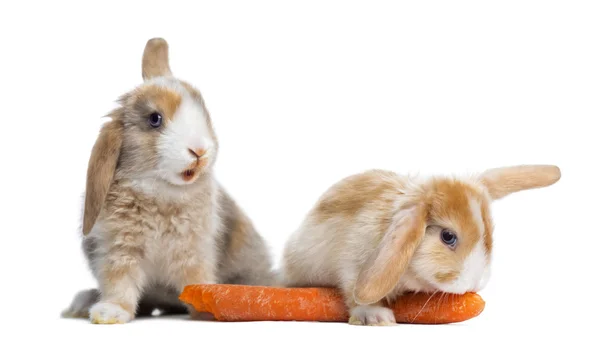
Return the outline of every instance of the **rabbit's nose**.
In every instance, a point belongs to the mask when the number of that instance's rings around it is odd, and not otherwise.
[[[201,148],[198,148],[194,149],[188,148],[188,150],[193,156],[197,158],[201,158],[205,153],[205,150]]]

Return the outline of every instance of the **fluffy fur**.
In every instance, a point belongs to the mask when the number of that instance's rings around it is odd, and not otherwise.
[[[475,177],[447,177],[413,178],[382,170],[372,170],[345,178],[328,189],[309,212],[304,221],[285,244],[282,266],[283,283],[288,287],[323,286],[341,288],[351,315],[350,324],[386,325],[395,323],[393,313],[382,303],[393,301],[395,297],[409,291],[461,293],[481,290],[486,284],[489,277],[493,243],[492,238],[493,227],[490,206],[493,201],[522,190],[548,186],[560,180],[560,171],[556,166],[517,166],[489,170]],[[452,244],[442,241],[443,230],[455,233],[457,241]]]
[[[126,323],[136,316],[150,314],[156,309],[169,313],[185,313],[185,308],[177,298],[184,285],[203,283],[227,283],[269,285],[274,281],[268,247],[249,219],[214,177],[212,169],[218,152],[218,142],[207,109],[199,92],[189,84],[172,76],[168,61],[168,45],[162,38],[148,40],[144,53],[142,68],[144,83],[119,99],[119,107],[110,114],[112,120],[103,127],[90,156],[83,219],[83,250],[92,272],[99,284],[99,288],[79,292],[63,316],[89,317],[94,323]],[[162,122],[158,127],[151,124],[152,114],[159,114]]]

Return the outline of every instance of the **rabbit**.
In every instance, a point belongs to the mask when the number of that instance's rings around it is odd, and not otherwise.
[[[173,76],[169,63],[169,46],[164,38],[153,38],[147,41],[142,57],[142,83],[118,99],[119,106],[108,114],[112,119],[103,125],[92,150],[88,165],[86,187],[82,209],[82,248],[89,267],[98,283],[98,288],[80,291],[62,315],[66,317],[85,317],[97,324],[126,323],[139,316],[152,314],[157,309],[165,314],[196,313],[177,299],[185,285],[222,283],[269,286],[276,280],[268,245],[239,206],[215,178],[213,170],[219,147],[219,143],[203,98],[199,91],[189,83]]]
[[[372,169],[343,178],[324,192],[285,244],[280,266],[283,283],[285,287],[333,287],[340,290],[349,313],[348,323],[356,325],[396,325],[393,311],[387,307],[397,296],[411,292],[462,294],[481,291],[489,281],[493,241],[493,225],[490,206],[492,202],[519,191],[550,186],[561,178],[560,168],[552,165],[518,165],[491,169],[469,177],[445,176],[416,177],[401,175],[388,170]]]

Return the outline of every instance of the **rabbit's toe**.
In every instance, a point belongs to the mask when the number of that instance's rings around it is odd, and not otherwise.
[[[91,307],[90,312],[90,318],[92,323],[97,324],[121,324],[129,322],[132,318],[132,314],[125,310],[120,305],[107,302],[100,302]]]
[[[351,316],[348,322],[353,325],[364,325],[377,326],[396,325],[396,322],[394,314],[392,310],[388,308],[379,306],[359,306],[351,309]]]

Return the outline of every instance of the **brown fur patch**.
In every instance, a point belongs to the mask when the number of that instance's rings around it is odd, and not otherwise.
[[[122,126],[120,121],[113,120],[105,125],[101,130],[98,138],[93,148],[88,164],[83,229],[83,233],[88,234],[94,225],[99,214],[104,205],[105,199],[111,185],[117,165],[120,150],[122,142]]]
[[[103,273],[103,281],[110,284],[114,284],[126,277],[129,272],[129,268],[124,265],[117,265],[111,261],[107,261],[104,268]]]
[[[181,269],[181,274],[182,276],[181,281],[183,286],[190,285],[207,283],[208,282],[214,281],[214,277],[208,275],[207,271],[201,266],[183,266]]]
[[[437,273],[435,274],[435,278],[438,282],[442,283],[446,283],[451,282],[458,278],[459,274],[459,272],[453,271],[449,272],[443,272]]]
[[[142,102],[149,107],[158,111],[166,122],[172,120],[181,103],[182,98],[179,93],[166,87],[152,85],[144,86],[137,90],[135,98],[138,102]]]
[[[234,226],[231,230],[231,240],[229,248],[229,252],[234,255],[240,252],[245,245],[247,245],[247,241],[249,240],[248,235],[248,225],[244,219],[238,216],[235,222]]]
[[[442,227],[447,227],[458,235],[458,244],[454,252],[456,255],[448,255],[446,245],[439,243],[440,253],[432,253],[440,267],[449,268],[453,268],[459,272],[461,264],[471,252],[474,247],[484,234],[480,233],[479,227],[477,221],[473,217],[471,201],[475,201],[479,204],[483,204],[483,199],[480,193],[473,187],[457,180],[447,179],[439,179],[433,181],[431,189],[427,196],[427,200],[429,207],[429,222]],[[484,213],[480,215],[485,219]]]
[[[227,235],[226,251],[233,257],[237,256],[248,243],[246,243],[250,240],[249,234],[252,230],[251,224],[241,212],[233,200],[223,193],[222,203],[223,211],[226,215],[227,222],[226,220],[224,231]]]
[[[435,267],[440,269],[433,278],[438,279],[438,275],[448,280],[448,273],[456,273],[456,278],[459,275],[462,268],[462,262],[468,253],[468,251],[453,251],[440,241],[439,236],[439,230],[435,232],[435,238],[426,242],[425,250],[420,250],[421,255],[426,257],[435,263]],[[438,280],[441,284],[446,281]]]
[[[397,189],[398,185],[392,178],[388,179],[380,177],[382,174],[392,176],[396,175],[391,172],[375,170],[348,177],[340,183],[325,197],[318,203],[316,211],[317,220],[321,222],[336,216],[341,216],[351,218],[355,216],[368,204],[370,210],[387,210],[391,212],[393,204],[398,193]],[[391,197],[383,197],[387,192]]]
[[[168,44],[163,38],[153,38],[147,41],[143,54],[142,61],[142,76],[144,80],[160,76],[171,76],[171,71],[169,65]]]
[[[354,298],[358,304],[371,304],[380,300],[393,290],[402,275],[406,270],[425,232],[426,222],[426,209],[420,205],[411,209],[410,214],[403,218],[396,228],[386,234],[376,250],[371,255],[359,272],[354,293]]]
[[[483,202],[481,208],[481,212],[484,223],[484,246],[487,253],[491,253],[493,245],[493,228],[494,228],[491,216],[489,210],[489,205],[485,202]]]
[[[481,175],[482,182],[487,188],[492,199],[499,199],[513,193],[525,190],[550,186],[558,181],[561,177],[561,172],[558,167],[551,165],[522,165],[520,166],[515,166],[492,169],[486,171]]]

